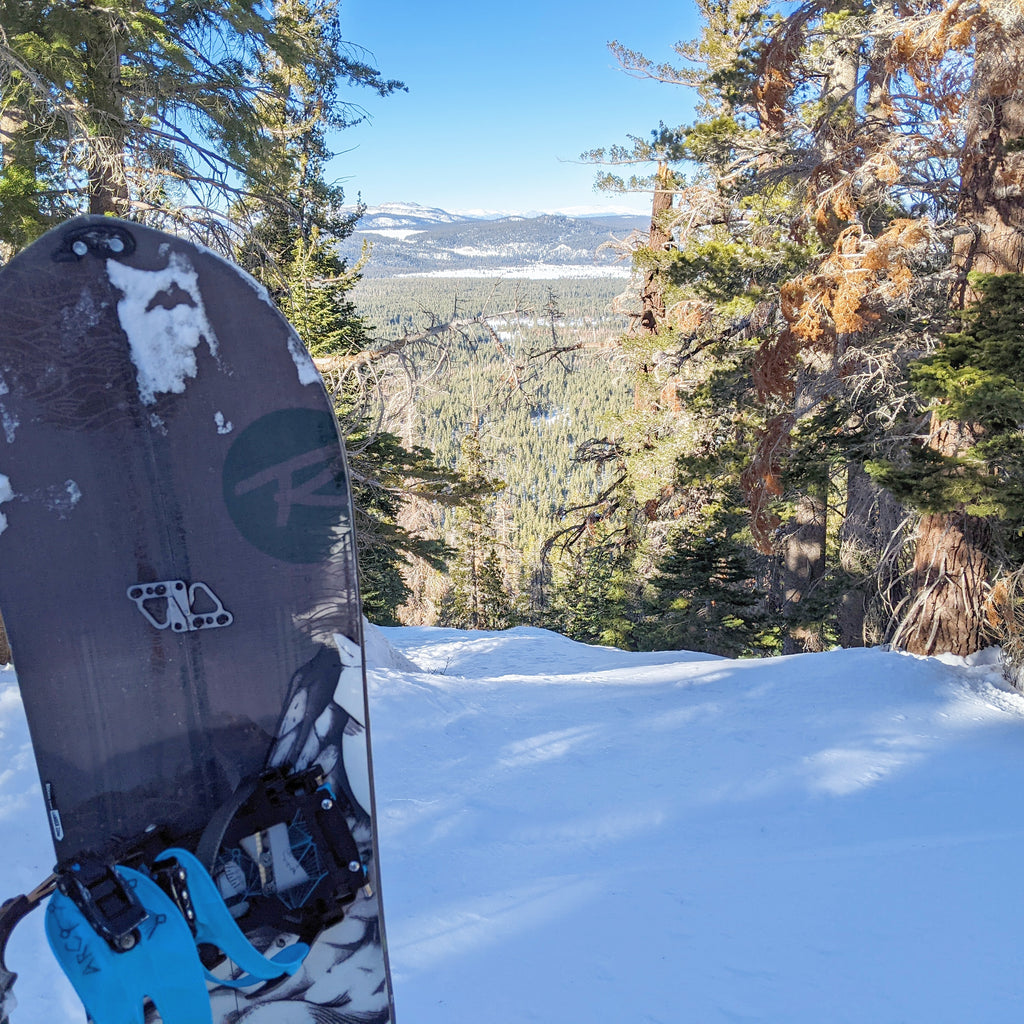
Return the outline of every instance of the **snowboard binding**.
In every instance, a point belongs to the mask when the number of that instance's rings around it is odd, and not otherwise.
[[[213,816],[194,853],[174,845],[153,855],[154,832],[124,857],[134,868],[84,856],[64,865],[32,893],[7,902],[0,911],[0,1024],[6,1024],[14,1002],[11,991],[16,975],[2,963],[6,940],[19,920],[47,899],[46,932],[52,950],[82,1000],[93,1024],[143,1024],[146,999],[155,1003],[165,1024],[202,1024],[211,1020],[206,983],[240,989],[276,983],[299,970],[316,935],[341,919],[361,888],[368,891],[367,874],[345,814],[355,812],[326,783],[323,771],[317,766],[296,774],[277,768],[246,784]],[[296,939],[269,958],[254,947],[241,927],[251,934],[264,928]]]
[[[341,920],[361,888],[368,891],[367,872],[348,822],[357,815],[346,799],[336,794],[318,765],[294,774],[284,767],[267,771],[257,779],[238,788],[234,796],[212,818],[197,847],[196,855],[217,882],[222,898],[248,932],[263,926],[297,934],[302,942],[311,942],[321,930]]]

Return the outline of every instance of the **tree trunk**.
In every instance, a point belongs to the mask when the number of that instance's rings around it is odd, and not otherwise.
[[[839,533],[840,545],[839,562],[849,581],[841,596],[837,615],[841,644],[844,648],[865,646],[864,634],[869,588],[865,581],[873,563],[877,565],[878,533],[876,523],[877,491],[863,466],[858,463],[850,463],[847,468],[847,487],[845,511]]]
[[[985,618],[982,611],[987,591],[989,524],[985,519],[961,513],[924,515],[918,533],[913,581],[916,598],[906,625],[907,629],[902,645],[911,653],[925,655],[948,653],[965,656],[983,648]]]
[[[27,125],[27,119],[23,111],[12,106],[8,106],[0,111],[0,166],[6,168],[15,162],[24,163],[24,144],[19,144],[21,133]]]
[[[918,530],[912,581],[913,596],[909,612],[897,633],[897,643],[914,654],[951,653],[964,656],[980,649],[983,641],[991,527],[987,520],[959,511],[924,515]],[[932,416],[929,446],[945,456],[956,456],[978,439],[978,433],[971,425],[941,419],[937,413]]]
[[[661,164],[657,170],[655,190],[652,202],[652,212],[648,246],[653,253],[663,252],[672,237],[666,230],[664,222],[667,211],[671,209],[673,200],[672,173],[666,164]],[[653,269],[646,271],[641,297],[642,305],[641,309],[640,326],[644,332],[654,334],[658,333],[658,324],[665,314],[664,297],[657,270]]]
[[[126,163],[127,135],[124,118],[124,89],[121,79],[121,57],[123,29],[112,19],[106,26],[97,22],[95,37],[90,40],[86,48],[86,59],[91,66],[90,95],[93,136],[89,161],[89,214],[126,215],[129,209]]]
[[[783,618],[791,622],[799,617],[801,611],[800,604],[825,573],[826,515],[827,483],[817,488],[808,488],[808,492],[798,499],[794,520],[783,534],[782,543],[781,581],[783,592]],[[821,637],[813,630],[794,622],[788,632],[783,645],[783,654],[790,654],[823,649]]]
[[[1021,69],[1024,65],[1024,26],[1018,24],[1014,33],[990,19],[979,29],[964,150],[961,162],[961,190],[958,203],[958,218],[973,231],[956,236],[953,261],[960,273],[957,298],[961,306],[976,298],[966,279],[967,272],[997,273],[1019,273],[1024,265],[1024,153],[1019,146],[1024,133],[1024,91],[1021,84]]]
[[[791,621],[801,616],[800,604],[826,573],[826,516],[828,492],[827,471],[822,467],[822,481],[807,486],[806,492],[798,498],[795,520],[784,534],[782,558],[783,618]],[[858,39],[829,34],[826,38],[823,64],[830,69],[822,84],[821,104],[829,112],[820,142],[827,160],[835,160],[848,146],[848,138],[855,120],[855,100],[860,62]],[[795,623],[789,629],[783,645],[783,654],[824,649],[824,642],[819,630]],[[814,390],[802,371],[797,383],[794,407],[799,418],[805,392]],[[840,0],[827,5],[829,13],[847,13],[851,6],[850,0]],[[839,224],[831,226],[837,232]]]

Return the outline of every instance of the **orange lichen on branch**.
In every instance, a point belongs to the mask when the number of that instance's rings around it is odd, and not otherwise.
[[[760,401],[765,401],[771,397],[776,396],[788,399],[792,396],[794,386],[793,382],[799,348],[792,330],[786,329],[774,338],[769,338],[760,345],[755,355],[752,367],[752,378]]]
[[[858,271],[853,270],[838,277],[837,285],[829,297],[827,306],[837,334],[848,334],[859,333],[867,330],[871,323],[879,318],[878,313],[864,307],[865,292],[865,279],[871,275],[863,269]]]
[[[822,262],[816,273],[786,284],[781,288],[781,309],[789,329],[799,340],[798,348],[810,348],[827,352],[838,335],[866,332],[881,318],[881,312],[887,302],[907,295],[913,281],[912,256],[930,243],[930,235],[926,226],[917,220],[898,219],[876,238],[867,235],[859,225],[851,225],[837,236],[832,252]]]
[[[949,90],[948,83],[938,86],[937,81],[945,78],[950,54],[968,51],[974,43],[979,24],[986,12],[987,4],[973,5],[965,11],[965,0],[955,0],[929,16],[916,18],[906,30],[893,37],[886,59],[887,69],[891,75],[905,72],[913,82],[920,97],[940,109],[949,104],[959,104],[961,92]]]
[[[767,131],[778,132],[784,128],[785,119],[786,100],[793,86],[793,81],[780,68],[770,67],[764,70],[753,91],[759,119],[762,125]]]
[[[786,326],[759,346],[751,370],[759,399],[790,401],[794,395],[803,352],[817,352],[835,356],[838,337],[870,331],[880,321],[887,302],[907,296],[913,282],[912,259],[932,242],[928,226],[916,220],[898,219],[875,239],[855,224],[838,234],[832,252],[823,260],[815,273],[784,283],[780,289],[780,310]],[[781,466],[797,417],[792,411],[775,415],[759,435],[752,459],[741,480],[750,509],[752,530],[759,549],[767,552],[778,520],[770,510],[771,498],[781,493]]]

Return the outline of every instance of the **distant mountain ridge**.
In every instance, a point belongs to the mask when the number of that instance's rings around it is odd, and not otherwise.
[[[548,213],[519,215],[455,213],[409,203],[390,203],[367,209],[353,234],[341,244],[341,253],[352,261],[358,260],[365,240],[372,245],[372,255],[362,274],[366,277],[385,277],[407,275],[560,277],[628,276],[629,267],[612,248],[601,249],[604,244],[647,229],[649,220],[639,215],[610,213],[581,216]]]

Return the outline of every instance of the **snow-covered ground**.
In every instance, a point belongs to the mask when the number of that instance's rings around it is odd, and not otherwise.
[[[491,267],[428,271],[420,271],[393,274],[394,278],[505,278],[538,280],[607,278],[612,279],[629,279],[631,272],[628,266],[620,265],[573,265],[542,263],[508,267]]]
[[[990,1024],[1018,1024],[1024,1011],[1024,696],[1006,688],[991,660],[926,659],[866,649],[761,661],[731,661],[678,652],[638,654],[584,646],[543,630],[521,628],[497,634],[407,627],[371,631],[368,661],[384,894],[399,1024]],[[5,841],[0,889],[23,892],[48,872],[52,856],[14,675],[0,672],[0,741],[7,756],[0,778],[0,826]],[[39,913],[16,932],[7,961],[20,975],[14,1024],[78,1024],[83,1018],[45,948]]]

